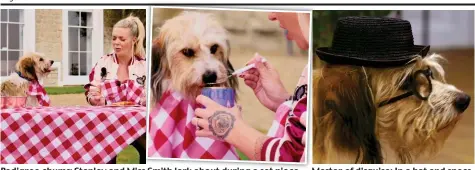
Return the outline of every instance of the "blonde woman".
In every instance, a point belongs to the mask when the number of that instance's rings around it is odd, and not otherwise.
[[[85,95],[88,103],[95,106],[99,106],[107,104],[105,98],[101,96],[100,89],[103,80],[111,80],[116,79],[122,82],[128,80],[132,80],[140,82],[144,85],[146,72],[145,52],[143,44],[145,36],[145,29],[143,24],[139,18],[132,15],[119,21],[114,25],[112,33],[112,45],[114,52],[101,57],[92,70],[89,76],[90,83],[85,86],[86,91]],[[140,104],[145,105],[145,93],[140,99]]]
[[[143,24],[139,18],[132,15],[119,21],[113,26],[112,35],[112,42],[113,52],[101,57],[92,70],[89,76],[90,83],[84,86],[86,90],[85,94],[88,103],[94,106],[98,106],[107,105],[106,101],[100,92],[101,86],[103,81],[108,79],[111,80],[116,79],[122,82],[129,80],[137,81],[145,77],[146,73],[145,51],[143,44],[145,36],[145,29]],[[145,134],[131,144],[136,148],[140,155],[140,163],[145,165]],[[146,101],[146,96],[144,92],[139,101],[140,105],[145,105]],[[113,158],[110,163],[114,163],[117,161]],[[143,81],[143,86],[145,81]]]

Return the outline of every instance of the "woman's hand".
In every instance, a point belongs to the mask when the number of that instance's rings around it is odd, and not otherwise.
[[[100,88],[99,84],[98,86],[92,86],[90,87],[88,97],[89,95],[89,103],[94,106],[101,106],[105,105],[105,98],[103,97],[102,96],[99,89],[101,89]]]
[[[260,102],[269,109],[275,112],[280,104],[290,97],[289,93],[285,89],[278,73],[269,62],[262,62],[262,57],[256,54],[254,58],[250,60],[247,64],[255,63],[256,67],[249,70],[241,74],[240,77],[244,79],[245,84],[251,88]]]
[[[146,93],[143,93],[141,97],[140,98],[139,104],[143,106],[146,106],[147,102],[146,97]]]
[[[201,95],[197,97],[196,101],[204,106],[206,109],[198,108],[195,111],[196,117],[192,119],[192,124],[203,129],[197,128],[196,135],[200,137],[208,137],[219,140],[223,140],[241,151],[251,159],[260,160],[261,152],[263,145],[259,143],[264,143],[269,138],[265,135],[248,125],[242,120],[241,111],[241,107],[238,105],[232,108],[223,107],[206,96]]]
[[[228,136],[232,133],[233,129],[238,122],[242,122],[242,119],[240,106],[236,105],[235,107],[231,108],[227,108],[220,105],[209,98],[205,96],[201,95],[197,97],[196,101],[205,107],[205,109],[201,108],[196,108],[195,113],[196,117],[192,119],[192,124],[198,127],[197,128],[196,135],[200,137],[208,137],[224,141],[228,139]]]

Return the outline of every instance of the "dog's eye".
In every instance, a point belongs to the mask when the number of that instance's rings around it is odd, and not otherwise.
[[[215,54],[216,53],[219,46],[216,44],[215,44],[211,46],[210,50],[211,54]]]
[[[44,59],[42,58],[40,58],[39,61],[44,61]]]
[[[192,49],[186,48],[188,49],[183,49],[182,51],[183,55],[187,56],[188,57],[193,57],[194,55],[194,51]]]
[[[430,78],[434,79],[434,77],[431,69],[429,67],[426,72],[428,73],[426,73]]]

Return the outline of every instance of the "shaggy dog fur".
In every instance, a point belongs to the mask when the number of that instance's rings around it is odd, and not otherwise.
[[[36,97],[26,95],[31,81],[40,81],[44,78],[53,70],[52,65],[55,61],[45,58],[44,54],[36,53],[27,53],[19,59],[19,60],[16,64],[16,72],[13,73],[8,77],[1,83],[1,95],[4,96],[28,96],[27,101],[26,106],[38,106],[38,102]],[[21,75],[21,76],[17,73],[18,71]]]
[[[163,93],[168,90],[179,92],[189,100],[193,101],[201,93],[201,89],[208,83],[221,82],[226,82],[221,86],[237,89],[238,85],[237,78],[234,77],[226,80],[228,75],[232,73],[234,69],[229,60],[230,52],[230,44],[228,39],[226,30],[216,20],[213,15],[204,13],[194,12],[185,12],[180,15],[166,21],[160,29],[158,37],[153,41],[152,54],[152,76],[151,81],[153,101],[158,101]]]
[[[313,72],[313,98],[313,128],[314,132],[313,143],[313,155],[314,163],[386,163],[390,162],[405,163],[410,163],[419,158],[434,156],[439,151],[470,103],[470,97],[466,94],[445,81],[445,74],[441,62],[444,58],[436,53],[425,57],[418,57],[405,66],[392,68],[371,68],[358,66],[336,65],[328,64]],[[379,103],[404,93],[408,91],[406,82],[417,70],[422,70],[431,68],[433,76],[431,80],[432,91],[426,100],[422,100],[413,95],[390,104],[378,107]],[[427,81],[414,80],[421,84],[419,92],[427,92]]]

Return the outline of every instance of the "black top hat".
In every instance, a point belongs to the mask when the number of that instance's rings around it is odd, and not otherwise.
[[[316,53],[321,60],[334,64],[339,64],[363,66],[374,67],[391,67],[404,65],[411,61],[417,55],[424,57],[431,47],[429,46],[414,45],[413,36],[410,21],[393,18],[361,17],[345,17],[338,20],[333,38],[332,47],[327,47],[317,48]]]

